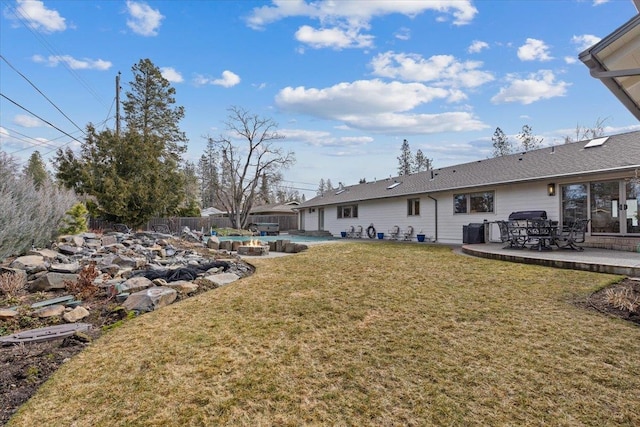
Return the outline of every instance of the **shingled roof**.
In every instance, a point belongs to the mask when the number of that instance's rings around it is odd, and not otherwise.
[[[345,187],[325,193],[301,204],[298,208],[341,204],[360,201],[472,188],[576,176],[581,177],[591,174],[618,170],[622,171],[640,168],[640,131],[589,140],[559,145],[447,167],[434,169],[428,171]]]

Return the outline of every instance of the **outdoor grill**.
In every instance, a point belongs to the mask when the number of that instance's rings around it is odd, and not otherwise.
[[[517,211],[510,214],[508,219],[511,221],[529,220],[536,219],[547,219],[547,215],[546,211],[542,210],[529,210],[527,211]]]

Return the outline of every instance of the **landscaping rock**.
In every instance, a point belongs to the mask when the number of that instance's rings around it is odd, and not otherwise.
[[[34,312],[34,316],[41,318],[46,318],[58,316],[62,315],[65,311],[65,306],[60,304],[56,304],[39,309]]]
[[[216,250],[219,249],[220,245],[220,241],[218,237],[216,236],[212,236],[207,240],[206,244],[207,248]]]
[[[50,272],[38,278],[29,284],[29,288],[30,292],[47,291],[58,289],[65,289],[66,286],[65,282],[75,282],[78,278],[78,274],[60,273],[54,272]]]
[[[150,280],[145,277],[139,276],[137,277],[133,277],[129,279],[122,283],[117,287],[119,292],[137,292],[154,286],[151,280]]]
[[[183,294],[190,294],[196,292],[198,289],[198,285],[190,281],[186,281],[182,280],[168,283],[162,279],[156,279],[159,281],[164,281],[165,283],[163,286],[175,289],[178,293]]]
[[[46,271],[48,266],[43,256],[39,255],[24,255],[26,256],[21,256],[15,259],[10,265],[11,268],[20,269],[26,271],[27,274],[32,274],[36,272],[42,271]]]
[[[79,306],[70,311],[63,314],[63,319],[68,323],[74,323],[90,315],[90,313],[85,307]]]
[[[17,311],[9,309],[0,309],[0,320],[7,320],[15,317],[19,314]]]
[[[49,271],[63,273],[75,273],[79,272],[82,268],[78,261],[71,263],[54,263],[49,267]]]
[[[148,312],[157,310],[172,303],[177,297],[177,290],[166,287],[153,287],[143,291],[137,292],[130,295],[122,304],[127,310],[141,312]]]
[[[223,286],[238,280],[241,277],[234,273],[221,273],[219,274],[205,276],[204,278],[209,281],[219,286]]]

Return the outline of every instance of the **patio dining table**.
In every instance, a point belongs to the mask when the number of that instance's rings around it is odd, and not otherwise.
[[[536,249],[540,251],[545,250],[552,250],[551,245],[555,244],[558,237],[559,225],[558,221],[554,221],[546,219],[532,219],[526,221],[525,231],[527,238],[527,243],[531,244],[530,249]]]

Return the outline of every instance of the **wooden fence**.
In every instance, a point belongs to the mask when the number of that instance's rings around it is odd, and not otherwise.
[[[182,217],[154,218],[139,228],[142,230],[151,231],[154,226],[164,225],[168,226],[172,233],[179,233],[187,226],[190,230],[207,232],[212,228],[231,228],[231,220],[227,217],[210,216],[208,217]],[[298,219],[297,215],[249,215],[249,223],[278,223],[280,232],[298,229]],[[114,229],[114,223],[101,219],[89,218],[89,229],[99,231],[110,230]]]

